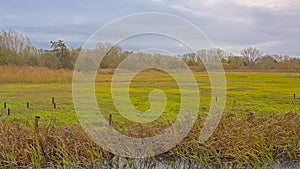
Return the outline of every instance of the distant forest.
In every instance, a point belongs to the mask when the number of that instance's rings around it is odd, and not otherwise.
[[[75,62],[81,51],[82,47],[74,48],[68,48],[65,42],[62,40],[53,41],[49,42],[49,50],[41,49],[36,48],[31,42],[29,38],[22,35],[22,34],[10,29],[11,30],[1,30],[0,35],[0,65],[29,66],[36,66],[47,67],[53,69],[74,69]],[[230,54],[223,50],[218,48],[206,49],[200,50],[195,53],[188,53],[176,56],[195,70],[201,71],[206,70],[201,62],[205,59],[208,59],[216,57],[220,58],[225,69],[226,70],[267,70],[296,71],[300,70],[300,59],[286,55],[273,54],[263,55],[261,53],[257,48],[249,47],[242,50],[239,56]],[[123,60],[133,52],[124,50],[120,47],[107,43],[98,44],[100,50],[108,51],[105,56],[100,65],[101,69],[110,68],[116,68]],[[142,56],[141,52],[138,56]]]

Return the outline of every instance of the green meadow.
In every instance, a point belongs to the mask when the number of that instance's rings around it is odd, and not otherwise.
[[[199,165],[208,166],[222,165],[228,160],[239,167],[249,166],[256,167],[261,167],[267,163],[271,163],[277,158],[300,159],[299,111],[300,101],[300,73],[227,72],[226,73],[227,87],[226,106],[220,123],[213,135],[209,139],[205,145],[199,143],[196,136],[199,136],[201,127],[209,110],[211,98],[211,87],[208,74],[204,72],[193,72],[198,84],[200,95],[199,117],[190,133],[182,142],[167,153],[171,157],[180,157],[196,161]],[[2,137],[0,142],[1,152],[1,166],[12,168],[30,163],[37,168],[44,166],[58,165],[75,167],[89,164],[103,158],[110,158],[110,154],[96,145],[86,137],[82,130],[73,106],[71,72],[64,72],[64,77],[69,77],[69,81],[51,80],[46,78],[42,81],[30,79],[18,81],[18,78],[0,81],[0,99],[1,105],[0,114]],[[155,135],[168,126],[175,120],[180,108],[180,90],[174,78],[164,72],[152,71],[144,71],[135,76],[130,84],[129,93],[131,102],[137,110],[144,111],[150,109],[149,94],[154,89],[159,89],[163,91],[167,98],[166,106],[161,116],[150,124],[137,124],[121,116],[114,105],[111,94],[112,74],[97,74],[95,81],[95,94],[98,106],[104,118],[109,119],[109,114],[112,114],[114,127],[125,134],[138,137]],[[38,138],[34,129],[35,116],[40,116]],[[52,97],[55,97],[56,109],[52,103]],[[6,113],[10,108],[10,116]],[[7,108],[3,108],[5,101]],[[26,107],[29,101],[29,108]]]
[[[293,102],[293,95],[296,94],[296,109],[298,100],[298,93],[300,96],[300,74],[296,73],[280,73],[226,72],[227,86],[227,92],[225,113],[229,111],[252,112],[256,114],[263,114],[272,113],[281,114],[295,109]],[[4,83],[0,85],[0,92],[1,90],[0,100],[2,103],[7,102],[7,107],[11,108],[11,114],[10,118],[27,118],[35,115],[46,116],[54,113],[58,120],[65,124],[77,124],[76,115],[73,107],[72,92],[72,82],[40,83],[22,82],[24,83]],[[168,101],[163,115],[168,115],[165,117],[174,117],[180,108],[180,90],[174,79],[170,75],[160,72],[142,72],[135,77],[131,83],[129,91],[130,95],[130,100],[137,110],[144,111],[150,108],[149,93],[154,89],[160,89],[166,94]],[[111,93],[111,84],[112,74],[99,74],[96,79],[95,86],[95,93],[99,108],[105,117],[112,113],[117,119],[119,115],[112,100]],[[198,83],[200,94],[200,103],[199,112],[208,112],[211,99],[211,88],[208,74],[204,73],[194,73]],[[52,97],[55,97],[55,101],[58,106],[55,110],[51,102]],[[1,106],[1,112],[2,118],[6,118],[6,110]],[[30,102],[30,108],[26,109],[26,102]]]

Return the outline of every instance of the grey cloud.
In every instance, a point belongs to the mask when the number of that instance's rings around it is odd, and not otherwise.
[[[243,6],[233,1],[221,1],[211,6],[207,6],[200,1],[195,5],[186,5],[186,1],[172,0],[150,1],[127,0],[121,1],[87,1],[70,0],[66,1],[54,0],[49,2],[28,0],[28,1],[6,0],[0,7],[0,28],[13,28],[30,37],[36,46],[48,48],[48,41],[60,37],[66,39],[71,44],[82,45],[92,33],[99,28],[112,20],[131,13],[153,11],[170,13],[184,18],[195,24],[204,31],[213,42],[213,43],[222,48],[240,48],[248,46],[259,47],[264,53],[283,53],[300,56],[300,43],[298,39],[300,36],[300,12],[295,6],[292,11],[280,10],[275,10],[268,8]],[[180,25],[169,25],[168,29],[172,32],[172,27],[180,27]],[[126,27],[119,26],[119,30],[125,31]],[[127,48],[135,48],[132,42]],[[161,21],[162,24],[156,26],[162,26],[164,21]],[[134,26],[138,27],[138,22]],[[130,27],[131,30],[136,28]],[[167,45],[162,43],[161,46]]]

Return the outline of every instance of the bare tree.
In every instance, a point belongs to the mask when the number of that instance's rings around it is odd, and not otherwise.
[[[19,66],[27,64],[26,61],[27,60],[33,57],[36,57],[38,53],[37,54],[37,49],[32,45],[29,38],[22,35],[22,34],[11,29],[9,30],[1,30],[0,33],[0,56],[1,54],[0,60],[0,64],[10,64],[19,65]]]
[[[258,49],[250,47],[249,47],[247,48],[246,48],[241,51],[241,55],[246,58],[248,63],[247,62],[248,66],[250,66],[252,68],[253,68],[255,63],[256,59],[260,57],[261,55]]]

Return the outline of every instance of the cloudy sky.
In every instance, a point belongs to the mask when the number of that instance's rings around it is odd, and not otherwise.
[[[49,1],[39,0],[28,0],[24,1],[14,0],[1,0],[0,13],[0,29],[14,29],[31,38],[32,42],[40,48],[48,49],[50,40],[64,39],[69,47],[83,45],[95,31],[111,21],[130,14],[141,12],[164,12],[184,18],[197,26],[211,40],[215,47],[221,48],[229,52],[235,53],[239,53],[241,49],[251,46],[259,49],[262,53],[267,54],[277,53],[280,54],[288,54],[294,56],[300,56],[300,0],[146,0],[111,0],[107,1],[93,0],[88,1],[76,0],[53,0]],[[142,43],[143,37],[135,41],[139,43],[127,45],[128,48],[135,48]],[[171,44],[173,43],[162,43],[161,45]],[[161,25],[156,23],[158,28]]]

